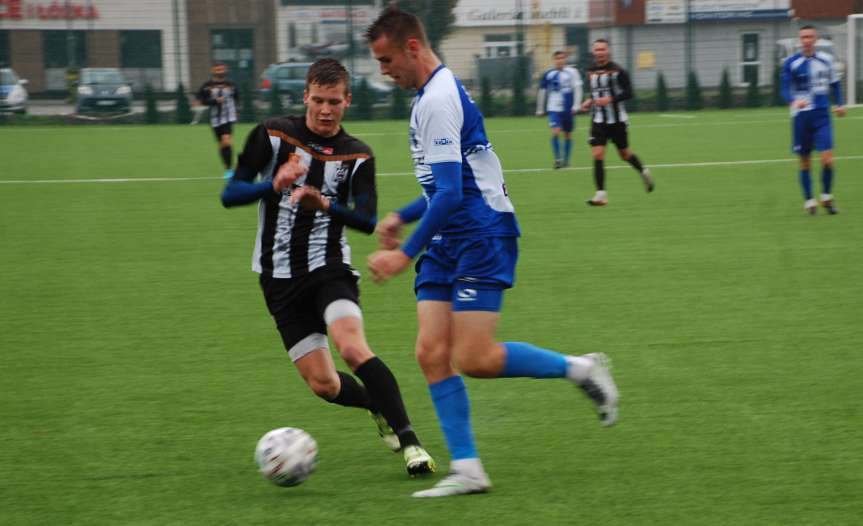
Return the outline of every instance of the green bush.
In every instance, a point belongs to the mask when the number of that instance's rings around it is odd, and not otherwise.
[[[405,91],[397,86],[393,89],[390,110],[390,117],[397,120],[407,117],[408,112],[407,99]]]
[[[482,113],[485,117],[490,117],[494,116],[494,101],[491,86],[491,80],[487,77],[483,77],[481,81],[480,108]]]
[[[746,107],[757,107],[761,106],[761,102],[760,91],[758,86],[757,77],[755,80],[749,83],[746,93],[745,102]]]
[[[145,123],[150,124],[157,124],[160,120],[155,93],[151,85],[147,84],[145,88]]]
[[[240,94],[241,100],[241,109],[239,119],[241,122],[252,123],[257,122],[257,116],[254,101],[254,93],[251,82],[247,81],[244,85],[244,87]]]
[[[686,108],[689,110],[699,110],[703,108],[703,98],[697,75],[694,71],[690,71],[687,78],[687,101]]]
[[[656,111],[667,111],[669,106],[669,102],[667,88],[665,83],[663,74],[660,72],[657,77],[656,98]]]
[[[182,82],[178,84],[175,95],[176,103],[175,122],[179,124],[188,124],[192,119],[192,113],[187,95],[185,91],[183,83]]]
[[[371,120],[373,117],[373,95],[366,79],[363,78],[353,95],[353,101],[356,108],[355,114],[358,119],[363,120]]]
[[[728,71],[726,67],[723,71],[719,90],[718,107],[724,109],[728,109],[733,107],[733,94]]]
[[[786,103],[781,93],[781,66],[776,66],[773,73],[772,98],[772,104],[775,106],[785,106]]]

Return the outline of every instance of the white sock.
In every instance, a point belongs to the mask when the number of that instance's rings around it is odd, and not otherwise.
[[[467,458],[465,459],[451,460],[450,465],[450,471],[466,475],[472,478],[483,478],[487,477],[479,458]]]
[[[822,193],[820,198],[822,202],[823,201],[832,200],[833,197],[832,194],[828,194]]]
[[[607,198],[607,196],[606,191],[602,190],[597,190],[595,197],[595,199],[603,199]]]
[[[567,377],[576,381],[579,382],[586,380],[593,363],[590,359],[579,356],[567,356],[566,359],[568,364]]]

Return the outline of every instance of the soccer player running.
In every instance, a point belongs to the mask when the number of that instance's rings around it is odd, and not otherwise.
[[[220,156],[225,167],[224,178],[229,179],[233,174],[231,168],[233,164],[232,156],[232,124],[237,121],[237,109],[239,102],[239,94],[234,84],[227,79],[227,66],[222,63],[216,63],[211,68],[211,78],[202,85],[197,94],[198,100],[203,104],[210,107],[210,122],[219,145]]]
[[[417,299],[418,331],[415,353],[426,380],[451,457],[450,474],[430,489],[414,493],[414,497],[439,497],[488,491],[491,483],[481,464],[474,441],[464,380],[456,371],[478,378],[522,377],[541,378],[565,378],[581,388],[594,403],[603,425],[610,426],[616,421],[618,394],[603,353],[569,356],[520,342],[497,343],[495,333],[504,292],[514,281],[519,229],[510,200],[506,193],[501,165],[486,136],[482,116],[461,83],[430,49],[422,24],[415,16],[389,6],[367,30],[366,37],[383,74],[390,76],[400,87],[418,89],[410,117],[409,140],[416,175],[424,195],[378,222],[377,231],[382,248],[368,257],[368,264],[376,281],[382,282],[410,267],[411,261],[425,249],[416,266],[415,290]],[[420,220],[418,227],[403,245],[399,240],[402,225]]]
[[[583,82],[579,73],[575,68],[566,65],[567,54],[562,51],[556,51],[553,55],[554,67],[543,74],[537,96],[537,106],[536,115],[540,116],[547,111],[549,124],[552,134],[551,142],[555,169],[569,166],[571,150],[571,136],[574,126],[574,114],[578,109],[581,103]],[[564,147],[561,155],[560,135],[562,130],[564,135]]]
[[[358,298],[358,274],[351,266],[350,249],[343,232],[345,226],[369,234],[374,233],[377,206],[374,157],[370,147],[345,132],[340,123],[351,101],[349,73],[335,59],[321,59],[309,67],[304,94],[305,116],[274,117],[266,120],[251,131],[239,159],[236,172],[220,196],[226,208],[259,202],[259,223],[252,266],[260,275],[260,283],[269,312],[273,317],[287,351],[303,379],[315,394],[333,404],[366,409],[371,412],[382,438],[392,450],[402,450],[409,475],[433,472],[436,465],[413,432],[395,377],[381,359],[373,354],[366,340]],[[328,348],[329,333],[343,360],[362,381],[362,385],[350,374],[336,370]]]
[[[812,25],[805,25],[799,31],[801,51],[787,58],[783,63],[781,73],[781,93],[790,106],[792,118],[793,140],[792,151],[800,157],[799,177],[805,201],[803,209],[810,214],[816,214],[818,203],[814,200],[810,172],[810,155],[813,148],[821,152],[821,175],[822,191],[819,202],[829,214],[838,214],[832,193],[833,169],[833,140],[830,113],[830,94],[836,103],[835,114],[840,117],[845,115],[839,78],[833,57],[829,54],[816,51],[817,31]]]
[[[617,64],[611,61],[608,40],[598,39],[593,43],[592,52],[595,62],[588,70],[588,86],[592,95],[581,104],[581,110],[586,111],[592,108],[592,123],[589,141],[594,162],[594,179],[597,193],[587,203],[592,206],[606,206],[608,202],[605,186],[605,169],[604,164],[606,145],[609,140],[614,143],[622,159],[631,164],[641,177],[647,192],[652,192],[655,185],[648,169],[643,166],[640,160],[629,148],[628,135],[628,116],[623,102],[633,97],[633,93],[629,77],[626,71]]]

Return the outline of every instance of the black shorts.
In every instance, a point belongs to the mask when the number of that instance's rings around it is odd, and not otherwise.
[[[232,135],[232,122],[228,122],[223,124],[213,127],[213,129],[216,139],[220,140],[223,135]]]
[[[593,122],[591,128],[589,143],[592,146],[605,146],[609,140],[616,145],[617,148],[621,150],[628,148],[628,123],[621,123],[607,124]]]
[[[327,330],[323,312],[332,302],[342,299],[349,300],[359,305],[359,294],[356,275],[346,269],[338,269],[322,268],[302,277],[289,279],[277,278],[261,274],[260,283],[268,309],[273,318],[280,333],[286,350],[290,351],[296,344],[308,336],[315,333],[326,335]]]

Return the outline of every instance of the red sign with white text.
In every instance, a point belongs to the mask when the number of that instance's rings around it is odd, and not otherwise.
[[[95,6],[77,2],[56,1],[48,2],[25,2],[21,0],[0,0],[0,21],[5,19],[12,20],[39,19],[44,20],[68,20],[85,19],[89,20],[98,19],[99,15]]]

